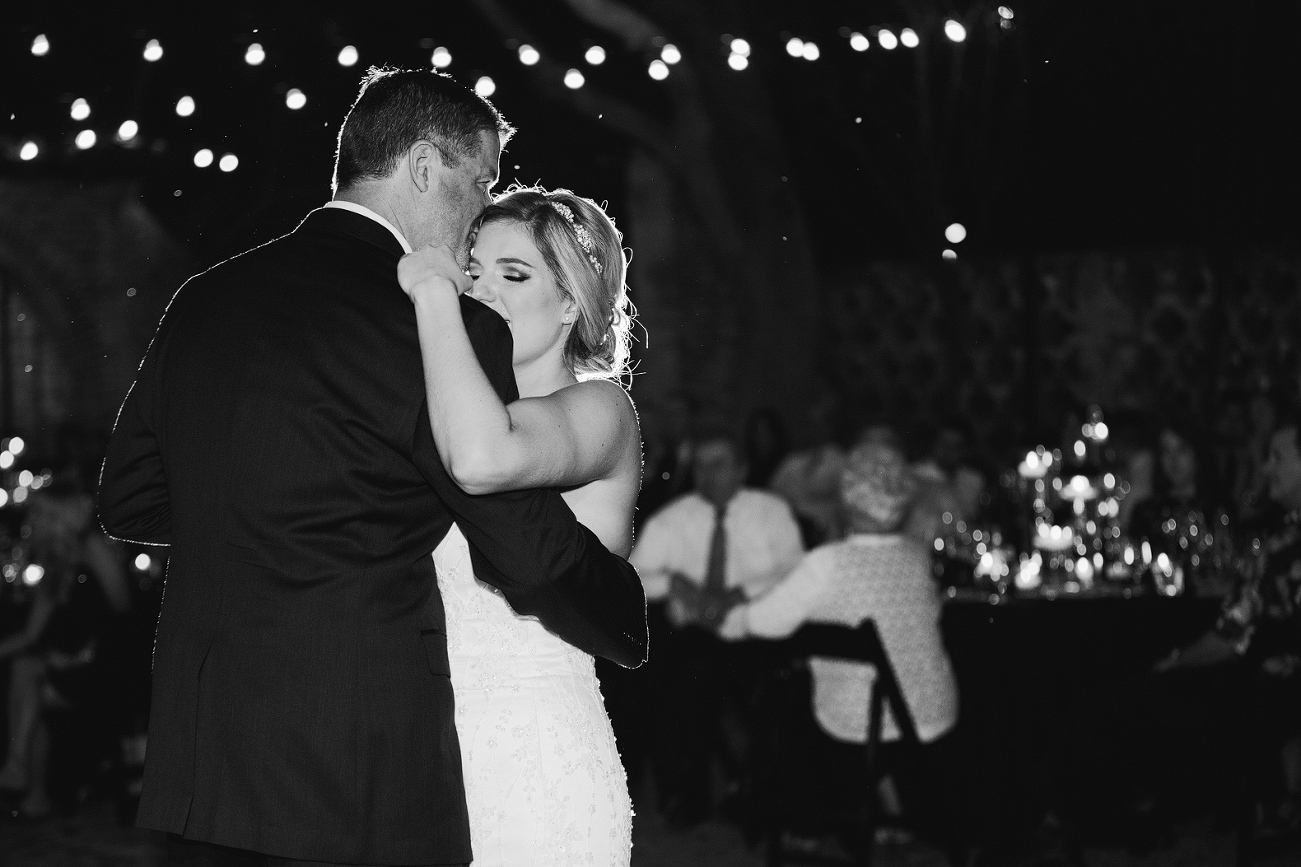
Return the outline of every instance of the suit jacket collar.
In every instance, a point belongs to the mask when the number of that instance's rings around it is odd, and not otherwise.
[[[391,254],[395,259],[403,256],[405,252],[395,237],[383,226],[366,216],[340,208],[320,208],[308,214],[296,231],[311,230],[324,230],[340,232],[371,244]]]

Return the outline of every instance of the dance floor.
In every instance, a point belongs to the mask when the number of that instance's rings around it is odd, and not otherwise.
[[[7,867],[155,867],[161,863],[162,847],[156,834],[118,826],[108,805],[90,804],[75,816],[29,826],[0,821],[0,865]],[[763,867],[762,850],[747,848],[739,832],[725,823],[709,822],[688,831],[670,829],[656,813],[643,810],[636,818],[632,867]],[[1088,867],[1230,867],[1233,863],[1231,836],[1212,827],[1209,822],[1186,824],[1176,829],[1178,836],[1142,858],[1126,851],[1122,845],[1085,848],[1082,863]],[[945,867],[945,859],[935,848],[917,842],[882,846],[878,851],[877,867]],[[1049,841],[1030,842],[1024,850],[998,857],[998,867],[1049,867],[1070,864],[1063,852]],[[1258,863],[1258,867],[1301,867],[1301,847]],[[988,858],[973,862],[982,865],[993,860]]]

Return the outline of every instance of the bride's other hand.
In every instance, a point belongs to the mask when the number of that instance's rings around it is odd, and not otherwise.
[[[449,246],[445,244],[431,244],[402,257],[398,265],[398,278],[400,286],[410,299],[415,301],[419,295],[431,292],[448,292],[454,297],[468,291],[473,284],[473,279],[462,270]]]

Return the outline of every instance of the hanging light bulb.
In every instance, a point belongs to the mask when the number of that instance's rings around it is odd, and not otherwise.
[[[733,53],[729,55],[728,62],[729,66],[734,70],[739,71],[745,70],[749,64],[748,56],[738,53]]]
[[[121,124],[118,129],[117,136],[119,140],[125,142],[134,139],[138,133],[139,126],[136,121],[128,119]]]
[[[962,24],[955,20],[951,19],[946,19],[944,26],[944,31],[946,36],[952,41],[956,43],[964,42],[966,36],[966,29]]]
[[[672,44],[666,44],[661,51],[661,58],[666,64],[673,65],[679,63],[682,56],[680,50]]]
[[[340,65],[346,67],[352,67],[359,61],[359,53],[355,46],[347,45],[340,50],[337,60]]]
[[[213,151],[207,148],[202,148],[195,153],[193,160],[195,166],[199,168],[205,168],[213,164],[214,159],[214,155]]]
[[[227,153],[221,157],[218,165],[220,170],[228,173],[233,171],[238,167],[239,163],[237,156],[232,153]]]
[[[579,89],[584,85],[585,79],[583,75],[579,70],[570,68],[566,73],[564,77],[564,84],[571,89]]]
[[[288,108],[292,110],[297,110],[304,107],[307,100],[305,95],[299,88],[292,88],[287,91],[285,101]]]
[[[919,40],[917,33],[910,28],[904,28],[900,34],[900,41],[903,46],[909,48],[914,48],[918,46]]]
[[[527,44],[521,44],[518,50],[518,56],[521,63],[527,66],[532,66],[539,62],[540,58],[539,52],[531,46]]]
[[[888,50],[892,50],[896,48],[898,44],[898,40],[891,30],[881,29],[877,35],[877,39],[882,48]]]
[[[163,49],[158,39],[150,39],[144,48],[143,55],[144,59],[149,62],[154,62],[160,59],[163,55]]]
[[[244,58],[247,64],[253,66],[257,66],[264,62],[266,58],[266,54],[260,43],[250,43],[247,49]]]
[[[669,74],[668,66],[660,59],[656,59],[649,64],[648,73],[653,80],[663,80],[667,78]]]
[[[452,54],[446,47],[440,46],[435,48],[431,56],[431,64],[436,68],[443,69],[451,65],[452,61]]]
[[[73,120],[81,121],[89,117],[91,113],[91,109],[86,99],[82,98],[77,98],[72,103],[70,109],[70,115]]]
[[[606,58],[606,52],[600,45],[593,45],[586,50],[585,55],[585,60],[590,65],[597,66],[602,64]]]
[[[864,34],[857,32],[853,32],[850,37],[850,45],[852,49],[858,52],[866,51],[870,47],[870,43],[868,39]]]
[[[39,34],[33,40],[31,47],[31,53],[35,56],[44,56],[49,53],[50,44],[48,39],[45,34]]]
[[[86,150],[91,148],[97,143],[97,135],[92,129],[85,129],[78,133],[75,139],[75,143],[78,148],[82,150]]]
[[[175,109],[177,115],[183,117],[187,117],[193,114],[196,108],[195,100],[190,96],[187,95],[180,98],[177,103]]]
[[[731,52],[748,58],[751,52],[751,47],[747,40],[740,38],[736,38],[731,41],[730,46]]]
[[[36,158],[39,154],[39,146],[33,141],[29,140],[23,143],[19,151],[19,158],[24,161],[29,161]]]
[[[491,96],[495,93],[496,87],[494,80],[490,77],[485,75],[480,77],[476,82],[474,86],[475,93],[481,97],[487,98]]]

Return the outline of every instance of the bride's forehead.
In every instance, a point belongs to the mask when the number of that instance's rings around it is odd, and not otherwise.
[[[475,244],[476,249],[497,248],[513,248],[536,249],[528,232],[523,226],[517,223],[505,221],[495,221],[481,226],[477,234]]]

